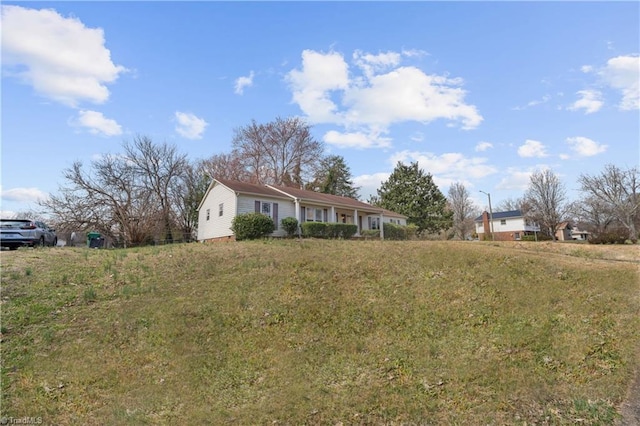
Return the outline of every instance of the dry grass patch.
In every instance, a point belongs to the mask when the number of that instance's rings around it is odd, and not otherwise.
[[[618,417],[618,408],[640,362],[640,307],[637,263],[553,252],[558,247],[519,246],[494,243],[341,241],[294,241],[290,240],[206,245],[196,244],[124,250],[22,250],[2,253],[3,416],[39,416],[50,424],[172,424],[179,420],[208,423],[263,424],[337,424],[422,423],[429,424],[610,424]]]

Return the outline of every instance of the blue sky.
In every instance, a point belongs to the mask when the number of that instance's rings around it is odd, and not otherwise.
[[[233,130],[254,120],[267,123],[279,116],[301,116],[313,125],[313,135],[326,144],[327,153],[344,156],[365,201],[387,178],[398,161],[417,161],[446,195],[451,182],[463,182],[480,208],[488,204],[482,191],[491,193],[493,204],[523,195],[531,173],[549,167],[562,179],[572,199],[579,196],[577,180],[580,173],[598,173],[607,162],[628,168],[639,164],[640,2],[27,2],[2,2],[2,92],[1,209],[4,214],[38,208],[36,202],[66,184],[61,173],[77,159],[87,165],[100,155],[119,153],[122,143],[140,134],[175,145],[192,160],[230,152]]]

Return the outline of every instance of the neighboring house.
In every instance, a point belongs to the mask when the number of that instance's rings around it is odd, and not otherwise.
[[[479,239],[492,239],[491,234],[493,231],[493,239],[505,241],[514,241],[521,240],[524,235],[533,235],[540,231],[539,225],[528,222],[525,218],[520,210],[513,210],[502,212],[493,212],[491,215],[485,211],[474,220],[477,234]]]
[[[295,217],[299,223],[311,221],[320,222],[336,222],[356,224],[358,228],[358,234],[363,230],[380,229],[380,223],[392,223],[406,226],[406,216],[350,198],[287,187],[254,184],[230,180],[214,179],[208,188],[198,208],[198,241],[223,240],[235,239],[232,229],[233,218],[239,214],[257,212],[264,214],[272,218],[277,228],[272,235],[279,237],[287,235],[281,225],[280,220],[286,217]]]
[[[565,222],[560,223],[556,229],[556,239],[559,241],[569,241],[573,240],[572,235],[573,229],[574,229],[570,222],[565,221]]]
[[[563,222],[558,225],[558,229],[556,232],[556,238],[560,241],[584,241],[588,240],[590,233],[586,231],[582,231],[580,230],[569,222]]]
[[[591,232],[583,231],[579,230],[579,229],[574,227],[571,232],[571,236],[573,240],[578,241],[584,241],[588,240],[590,233]]]

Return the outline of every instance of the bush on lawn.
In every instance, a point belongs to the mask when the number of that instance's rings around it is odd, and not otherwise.
[[[275,231],[275,225],[272,219],[269,217],[260,213],[245,213],[236,216],[233,220],[231,228],[235,235],[237,241],[263,238]]]
[[[297,233],[298,227],[298,221],[296,218],[292,217],[286,217],[281,220],[282,229],[283,228],[287,234],[288,237],[292,237]]]

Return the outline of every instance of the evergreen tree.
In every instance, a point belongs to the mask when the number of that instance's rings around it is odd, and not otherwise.
[[[338,155],[331,155],[321,159],[319,166],[314,176],[314,180],[307,185],[307,189],[319,192],[347,197],[355,199],[358,199],[358,195],[359,187],[354,187],[350,170],[343,157]]]
[[[425,174],[418,166],[417,162],[407,165],[399,162],[387,181],[383,183],[377,191],[381,207],[406,215],[409,223],[417,226],[419,232],[424,231],[433,233],[448,229],[452,226],[452,213],[447,207],[447,199],[433,181],[431,174]]]

